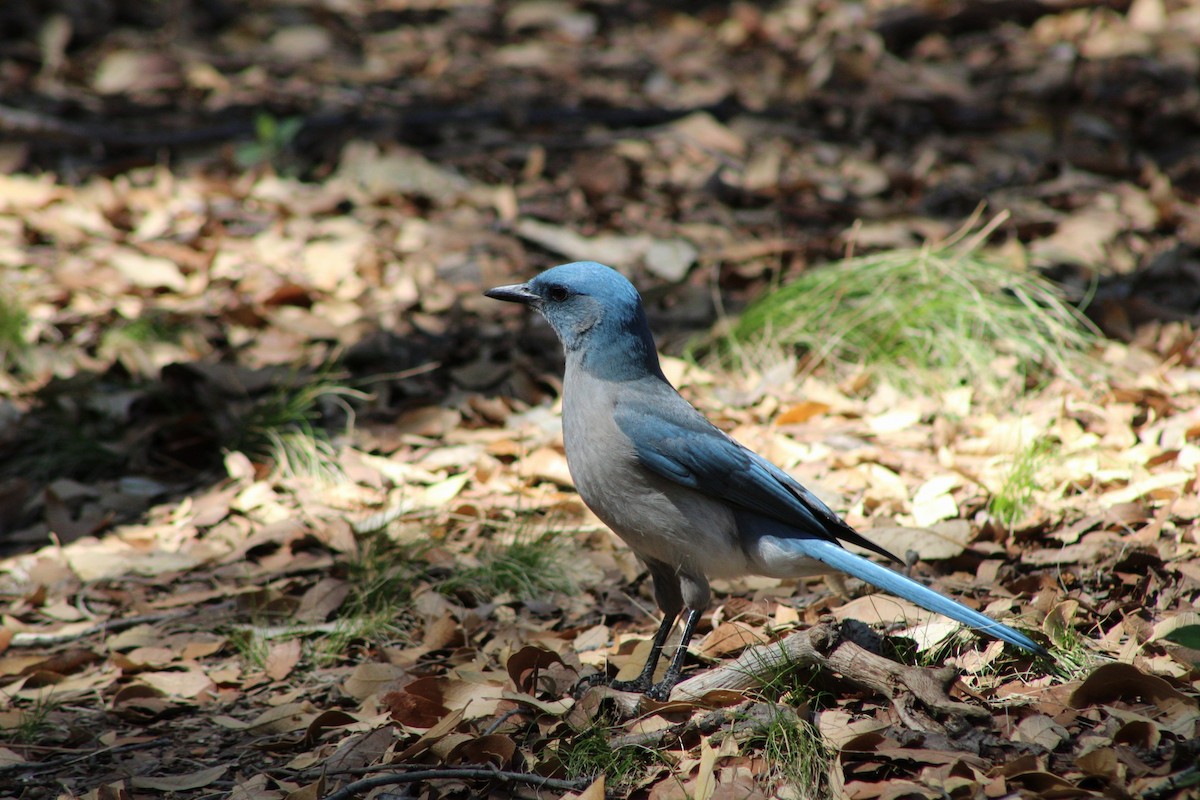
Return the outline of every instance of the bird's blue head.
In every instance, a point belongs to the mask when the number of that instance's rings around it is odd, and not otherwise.
[[[638,292],[626,278],[614,269],[595,262],[574,262],[549,269],[526,283],[498,287],[484,292],[488,297],[528,305],[541,313],[559,336],[569,359],[579,359],[580,365],[597,376],[612,379],[629,379],[651,374],[662,375],[653,339]]]

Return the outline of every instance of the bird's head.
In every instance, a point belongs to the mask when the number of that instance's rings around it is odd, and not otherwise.
[[[616,270],[595,262],[575,262],[551,268],[526,283],[497,287],[484,293],[490,298],[525,304],[537,310],[546,318],[561,340],[569,358],[577,357],[592,371],[614,372],[649,371],[660,374],[657,354],[639,294],[633,285]]]

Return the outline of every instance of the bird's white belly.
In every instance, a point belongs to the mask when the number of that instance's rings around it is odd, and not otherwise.
[[[632,447],[613,420],[608,408],[604,414],[590,414],[586,424],[567,413],[563,421],[569,468],[581,498],[638,556],[659,561],[680,569],[699,572],[711,578],[734,577],[748,572],[747,556],[739,543],[734,516],[727,505],[651,472],[638,462]]]

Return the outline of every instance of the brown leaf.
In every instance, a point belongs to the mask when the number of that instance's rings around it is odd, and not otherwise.
[[[260,736],[284,734],[307,728],[316,715],[314,706],[306,702],[294,702],[284,704],[267,710],[260,714],[247,725],[247,729]]]
[[[1041,714],[1036,714],[1022,720],[1018,725],[1014,737],[1014,741],[1028,742],[1040,745],[1050,752],[1056,750],[1063,741],[1070,737],[1068,731],[1048,716]]]
[[[397,727],[389,724],[371,731],[351,736],[340,744],[337,751],[327,760],[326,767],[329,772],[334,772],[359,768],[378,762],[383,756],[391,745],[397,741],[398,734]]]
[[[428,750],[437,742],[452,732],[462,720],[462,710],[456,710],[444,716],[431,728],[427,731],[414,743],[410,745],[394,757],[395,763],[406,763]]]
[[[422,641],[422,646],[429,651],[442,649],[462,643],[464,639],[459,621],[450,613],[448,612],[428,623]]]
[[[1084,708],[1112,703],[1118,701],[1151,703],[1171,716],[1196,711],[1197,701],[1181,693],[1163,678],[1144,674],[1132,665],[1123,663],[1111,663],[1097,667],[1071,695],[1069,701],[1072,708]]]
[[[359,721],[350,714],[337,709],[331,709],[322,712],[312,719],[307,728],[302,743],[311,746],[317,742],[325,731],[355,724]]]
[[[563,661],[556,653],[542,648],[531,646],[527,646],[510,656],[506,664],[506,669],[518,691],[528,694],[536,695],[540,689],[538,676],[540,672],[554,665],[563,665]]]
[[[816,401],[804,401],[788,408],[777,415],[774,420],[776,425],[800,424],[806,422],[814,417],[828,412],[832,407],[827,404]]]
[[[1084,774],[1103,778],[1111,782],[1124,782],[1125,768],[1114,749],[1110,747],[1099,747],[1077,758],[1076,763]]]
[[[476,764],[491,764],[502,769],[511,764],[516,752],[516,743],[508,736],[500,734],[490,734],[469,739],[454,747],[445,758],[448,763]]]
[[[966,520],[951,519],[935,522],[927,527],[883,526],[870,528],[864,532],[872,541],[902,557],[910,550],[915,551],[922,561],[946,560],[961,554],[971,539],[971,526]]]
[[[578,800],[604,800],[607,796],[605,789],[605,776],[601,774],[582,792],[577,795],[573,794],[564,796],[564,800],[569,796]]]
[[[172,705],[171,701],[159,690],[143,684],[131,684],[120,689],[114,696],[112,702],[112,709],[114,713],[141,722],[148,722],[158,718]]]
[[[699,645],[699,651],[704,655],[711,658],[718,658],[732,653],[739,652],[749,646],[766,643],[768,639],[765,634],[760,628],[739,622],[723,622],[702,639]]]
[[[287,677],[300,660],[302,651],[300,639],[290,639],[271,643],[263,670],[269,678],[277,681]]]
[[[401,667],[392,664],[373,662],[363,662],[358,665],[343,684],[343,690],[352,697],[358,700],[362,700],[373,694],[377,694],[386,689],[397,685],[407,676],[407,672]]]
[[[422,694],[415,694],[404,690],[385,693],[379,700],[386,707],[392,719],[409,727],[423,729],[431,728],[448,715],[449,711],[438,699]]]

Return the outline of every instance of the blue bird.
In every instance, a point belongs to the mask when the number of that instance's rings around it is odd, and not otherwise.
[[[632,549],[649,570],[663,621],[654,638],[648,662],[636,680],[612,684],[663,701],[679,679],[687,647],[700,616],[710,601],[709,580],[754,574],[785,579],[841,571],[1040,656],[1048,653],[1030,638],[900,574],[844,549],[841,542],[858,545],[899,563],[897,557],[862,536],[792,477],[716,428],[674,389],[663,374],[638,290],[616,270],[594,262],[576,262],[549,269],[526,283],[491,288],[486,297],[528,305],[546,318],[561,340],[566,357],[563,391],[563,435],[569,468],[581,499]],[[652,683],[665,641],[682,612],[682,641],[662,680]]]

